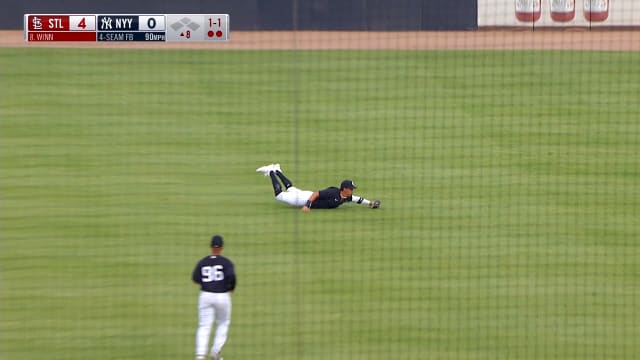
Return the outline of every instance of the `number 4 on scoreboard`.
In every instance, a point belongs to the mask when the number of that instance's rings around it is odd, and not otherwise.
[[[69,17],[69,26],[71,31],[96,31],[95,23],[96,25],[95,15],[73,15]]]

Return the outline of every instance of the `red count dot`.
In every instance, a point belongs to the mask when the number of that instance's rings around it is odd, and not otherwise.
[[[213,37],[214,36],[214,32],[212,31],[208,31],[208,37]]]
[[[217,31],[216,34],[217,37],[221,37],[223,36],[223,32],[221,31]]]

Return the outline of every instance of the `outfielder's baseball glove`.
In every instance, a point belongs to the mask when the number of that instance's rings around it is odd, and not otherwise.
[[[370,206],[372,209],[376,209],[380,207],[381,205],[381,201],[379,200],[375,200],[371,202]]]

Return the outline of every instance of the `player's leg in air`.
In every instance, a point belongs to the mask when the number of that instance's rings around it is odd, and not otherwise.
[[[256,171],[270,177],[272,182],[275,198],[280,201],[290,205],[300,207],[304,205],[313,192],[301,190],[293,186],[292,183],[282,172],[279,164],[271,164],[258,168]],[[284,185],[284,191],[282,185]],[[280,183],[281,180],[282,186]]]
[[[286,190],[292,186],[291,181],[282,174],[281,169],[279,164],[271,164],[259,168],[255,171],[262,173],[266,176],[271,177],[274,193],[276,197],[283,191],[280,183],[278,180],[278,176],[282,181]]]
[[[276,197],[283,191],[278,180],[279,179],[285,187],[285,191],[289,190],[293,186],[291,182],[282,172],[279,164],[275,164],[272,170],[269,171],[269,175],[272,181],[274,192]]]

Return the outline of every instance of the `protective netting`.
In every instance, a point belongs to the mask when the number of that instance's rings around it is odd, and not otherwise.
[[[208,241],[215,232],[225,236],[225,255],[235,263],[239,284],[233,296],[233,315],[223,355],[227,359],[634,359],[640,351],[640,246],[640,121],[640,54],[634,46],[638,30],[566,29],[500,29],[458,32],[233,32],[229,44],[127,49],[88,44],[76,48],[27,46],[0,49],[0,357],[4,359],[181,359],[194,357],[198,289],[189,278],[197,261],[209,253]],[[313,192],[353,179],[357,196],[383,201],[380,210],[349,202],[335,210],[313,209],[308,214],[275,200],[271,180],[255,169],[276,162],[295,187]],[[640,5],[625,9],[637,14]]]

